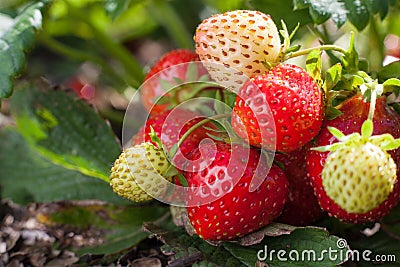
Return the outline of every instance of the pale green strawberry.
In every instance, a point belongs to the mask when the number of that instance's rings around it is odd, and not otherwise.
[[[335,203],[348,212],[357,213],[364,213],[373,209],[383,202],[390,193],[396,180],[396,165],[390,155],[379,147],[369,142],[366,143],[354,144],[342,147],[330,154],[327,159],[322,174],[322,179],[324,188],[328,196],[333,199]]]
[[[329,130],[340,142],[326,147],[316,148],[320,151],[331,151],[326,160],[322,173],[322,184],[327,196],[331,198],[334,202],[344,210],[350,213],[365,213],[372,210],[384,202],[392,190],[397,179],[396,174],[397,167],[393,159],[386,151],[399,147],[399,139],[394,139],[391,135],[387,134],[376,136],[371,136],[372,132],[372,120],[367,120],[362,127],[362,134],[356,133],[346,136],[334,127]]]
[[[158,148],[151,143],[145,142],[126,149],[115,162],[111,170],[110,180],[110,184],[113,189],[118,195],[136,202],[140,202],[150,200],[165,193],[168,184],[171,180],[171,178],[164,178],[162,175],[166,173],[170,166],[170,164],[162,149]]]

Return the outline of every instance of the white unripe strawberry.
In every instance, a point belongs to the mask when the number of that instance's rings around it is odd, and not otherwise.
[[[280,55],[281,47],[280,35],[274,22],[270,16],[258,11],[246,10],[236,10],[215,15],[205,20],[197,27],[194,39],[196,44],[196,52],[214,79],[226,86],[233,91],[237,91],[243,81],[249,77],[267,72],[263,62],[277,62]]]
[[[162,176],[169,169],[170,164],[162,149],[158,148],[151,143],[146,142],[129,148],[122,152],[118,159],[115,162],[111,170],[110,180],[110,184],[113,189],[118,195],[136,202],[140,202],[150,200],[166,192],[168,183],[172,178],[166,178]]]

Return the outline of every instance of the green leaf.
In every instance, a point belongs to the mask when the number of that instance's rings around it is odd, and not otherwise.
[[[387,80],[391,78],[396,78],[400,79],[400,61],[398,61],[387,65],[380,69],[380,70],[377,75],[378,75],[378,80],[380,83],[384,83]]]
[[[367,1],[366,3],[370,12],[370,13],[375,14],[379,13],[381,19],[385,18],[385,17],[388,13],[389,9],[389,5],[393,5],[395,1],[391,0],[386,1],[378,0],[369,0],[371,1]]]
[[[96,199],[117,204],[128,204],[129,202],[117,196],[112,190],[108,183],[98,179],[84,175],[77,171],[70,170],[55,164],[38,153],[28,145],[21,135],[13,128],[5,128],[0,131],[0,185],[2,198],[8,198],[17,203],[26,204],[33,202],[51,202],[61,200],[75,200]]]
[[[345,0],[345,9],[348,11],[347,15],[347,19],[360,31],[366,27],[368,23],[370,18],[370,14],[369,10],[368,5],[369,0],[367,1],[363,1]],[[386,1],[381,1],[384,2]]]
[[[159,206],[126,206],[102,205],[73,205],[67,202],[55,209],[55,211],[45,214],[47,222],[53,225],[69,225],[74,227],[83,231],[89,227],[101,231],[102,233],[103,244],[99,245],[80,248],[77,252],[81,255],[86,253],[101,254],[110,254],[115,253],[138,244],[141,241],[148,237],[148,233],[144,232],[142,227],[144,222],[159,220],[163,221],[168,218],[168,208]]]
[[[242,8],[244,0],[232,0],[228,1],[224,0],[203,0],[204,3],[213,8],[217,10],[215,11],[221,12],[225,12]]]
[[[400,215],[400,205],[397,205],[383,220],[383,226],[386,231],[396,237],[400,237],[400,225],[399,221]]]
[[[121,0],[106,0],[105,3],[105,9],[108,15],[114,20],[120,16],[123,12],[127,10],[131,2],[131,0],[119,1]]]
[[[223,242],[218,246],[213,246],[201,239],[197,235],[191,236],[186,235],[183,229],[168,230],[151,224],[145,224],[146,228],[161,239],[166,245],[162,247],[163,251],[170,253],[174,253],[175,260],[195,258],[203,260],[197,264],[201,266],[259,266],[260,260],[272,267],[279,266],[291,267],[292,266],[334,266],[346,261],[346,255],[349,249],[346,245],[342,248],[337,246],[339,238],[331,235],[325,230],[317,228],[299,228],[293,231],[291,234],[271,237],[266,237],[260,244],[249,246],[242,246],[235,242]],[[337,258],[329,257],[327,250],[335,250]],[[279,256],[287,259],[286,261],[276,258],[279,250]],[[295,257],[298,252],[298,260],[291,260],[290,257]],[[304,262],[300,257],[304,255]]]
[[[350,251],[347,246],[342,247],[338,245],[340,241],[340,245],[347,243],[346,241],[330,234],[325,230],[317,228],[299,228],[291,233],[289,236],[270,237],[264,240],[264,247],[261,248],[263,252],[266,251],[268,255],[262,255],[267,257],[266,262],[271,266],[278,267],[291,266],[336,266],[346,261],[347,259],[346,254]],[[329,256],[327,252],[330,250],[335,250],[334,256]],[[279,252],[281,257],[288,260],[284,261],[278,257]],[[289,259],[291,254],[294,260]],[[272,252],[273,249],[275,253]]]
[[[109,125],[87,104],[81,100],[72,98],[62,91],[42,91],[33,86],[29,86],[17,91],[16,91],[11,103],[12,113],[15,118],[19,132],[38,152],[49,160],[66,168],[78,171],[86,175],[99,178],[108,181],[110,169],[114,161],[120,153],[120,146]]]
[[[306,62],[306,70],[308,74],[312,77],[319,86],[322,86],[321,68],[322,64],[321,55],[321,51],[317,49],[311,51],[307,57]]]
[[[340,80],[342,75],[342,66],[339,62],[331,67],[326,71],[326,75],[325,80],[323,86],[325,92],[327,92],[333,88]]]
[[[345,73],[356,73],[358,70],[358,62],[359,62],[358,58],[358,53],[355,47],[354,33],[351,33],[351,36],[349,48],[343,57],[342,60],[343,67],[345,71]]]
[[[290,31],[295,28],[297,24],[304,25],[312,22],[311,17],[307,10],[302,10],[296,7],[296,2],[292,0],[282,0],[278,1],[272,0],[248,0],[249,8],[253,9],[258,10],[267,14],[270,14],[277,26],[279,21],[283,20],[287,26]]]
[[[310,15],[315,24],[322,24],[330,18],[339,27],[343,26],[347,20],[350,22],[360,31],[364,29],[368,24],[370,18],[375,14],[380,14],[381,18],[384,18],[388,12],[389,4],[391,0],[362,0],[358,1],[348,0],[334,0],[330,1],[310,0],[294,0],[293,2],[296,9],[301,10],[308,9]]]
[[[356,264],[361,267],[371,267],[379,265],[391,267],[399,266],[400,262],[400,251],[398,248],[399,240],[390,236],[381,229],[379,232],[370,237],[365,236],[355,239],[349,239],[349,244],[354,250],[359,252],[359,257],[355,256],[354,261],[358,263]],[[379,259],[386,259],[386,261],[379,261]],[[363,252],[365,256],[363,258]],[[358,257],[359,261],[356,261]]]
[[[395,78],[391,78],[389,79],[384,82],[383,81],[383,86],[400,86],[400,79]]]
[[[11,27],[0,33],[0,98],[8,97],[12,94],[13,86],[12,79],[21,73],[25,64],[25,57],[24,53],[33,46],[35,39],[35,32],[42,28],[42,10],[44,9],[46,1],[39,1],[30,5],[17,16],[13,21]]]
[[[216,114],[230,114],[232,112],[232,108],[225,103],[221,101],[215,99],[213,105],[216,112]]]

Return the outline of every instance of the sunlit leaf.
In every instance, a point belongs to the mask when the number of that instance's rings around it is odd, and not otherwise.
[[[19,131],[31,145],[45,157],[51,161],[64,167],[69,169],[76,170],[86,175],[102,179],[108,182],[110,169],[114,161],[120,153],[120,146],[109,125],[87,104],[80,100],[73,98],[62,91],[47,91],[38,89],[36,86],[28,86],[17,91],[12,99],[12,112],[16,120]]]
[[[3,30],[0,34],[0,99],[11,95],[13,88],[13,79],[21,73],[25,64],[25,54],[33,45],[35,41],[35,35],[36,31],[40,30],[42,26],[42,11],[45,6],[45,1],[37,1],[29,6],[15,18],[9,28]]]
[[[84,175],[78,171],[70,170],[55,164],[30,147],[19,133],[13,128],[7,128],[0,131],[0,190],[2,198],[7,198],[17,203],[26,204],[33,202],[49,202],[61,200],[77,200],[96,199],[117,204],[128,204],[129,202],[117,196],[112,190],[108,183],[98,179]]]

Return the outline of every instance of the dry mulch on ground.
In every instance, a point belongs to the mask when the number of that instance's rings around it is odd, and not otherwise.
[[[76,253],[77,249],[87,246],[91,246],[102,243],[102,232],[96,229],[90,227],[86,229],[77,229],[67,225],[50,225],[40,222],[40,218],[39,214],[52,209],[54,205],[58,205],[61,203],[39,204],[33,204],[26,206],[17,205],[9,201],[1,201],[0,206],[1,223],[0,230],[0,267],[6,266],[10,267],[35,266],[55,267],[72,266],[104,266],[155,267],[168,265],[169,258],[160,251],[160,247],[162,243],[155,239],[146,239],[137,246],[127,249],[116,254],[108,255],[103,255],[85,254],[80,256]]]

